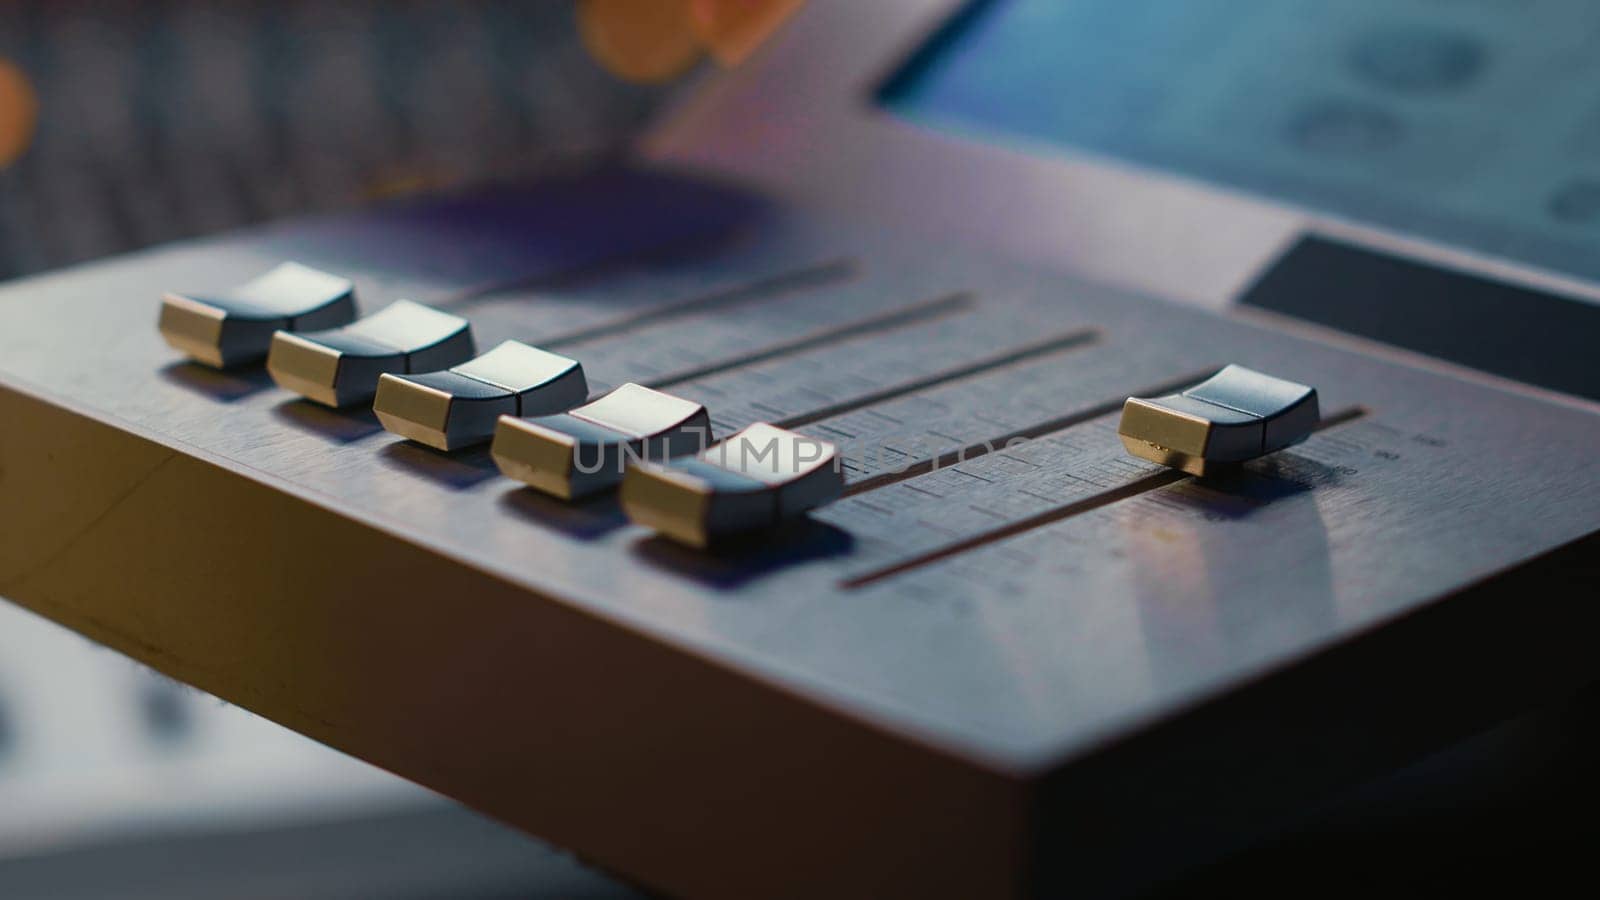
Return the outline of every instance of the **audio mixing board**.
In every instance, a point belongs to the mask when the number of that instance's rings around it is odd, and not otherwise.
[[[1291,328],[1222,317],[766,201],[758,193],[665,170],[600,168],[526,188],[501,188],[193,242],[24,281],[0,293],[0,488],[7,511],[0,592],[172,675],[659,886],[716,895],[782,880],[793,890],[925,886],[945,893],[1138,882],[1152,855],[1177,866],[1244,839],[1302,804],[1476,726],[1588,666],[1583,609],[1564,602],[1600,493],[1589,471],[1600,422],[1580,405],[1512,385],[1346,349]],[[406,298],[467,322],[478,352],[512,339],[580,362],[595,398],[629,381],[704,407],[716,438],[764,422],[837,447],[842,497],[712,551],[695,549],[631,522],[612,490],[569,502],[503,477],[489,443],[445,453],[387,432],[367,401],[333,409],[279,388],[260,363],[220,371],[186,360],[155,328],[162,295],[216,296],[289,260],[350,280],[359,317]],[[1198,477],[1131,453],[1117,431],[1126,400],[1181,392],[1233,363],[1315,388],[1321,412],[1303,443]]]
[[[1108,3],[812,0],[740,67],[703,79],[618,161],[185,241],[0,287],[0,595],[186,683],[550,841],[632,883],[683,896],[1127,895],[1257,841],[1358,786],[1592,680],[1600,539],[1597,412],[1591,18],[1576,2]],[[601,86],[558,15],[490,2],[450,17],[425,6],[256,7],[224,22],[196,9],[150,20],[136,54],[92,53],[101,18],[20,12],[0,49],[39,82],[42,114],[37,146],[0,190],[0,267],[14,272],[422,184],[442,185],[610,144],[654,96]],[[68,120],[92,127],[83,158],[58,154]]]

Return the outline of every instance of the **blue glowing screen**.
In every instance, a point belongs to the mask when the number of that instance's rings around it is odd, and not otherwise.
[[[1600,3],[1595,0],[990,0],[973,4],[957,16],[884,87],[880,101],[903,118],[984,140],[1011,142],[1038,150],[1108,156],[1231,186],[1236,189],[1514,259],[1600,279]]]

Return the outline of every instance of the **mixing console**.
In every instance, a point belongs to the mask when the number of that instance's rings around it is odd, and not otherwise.
[[[778,846],[845,856],[837,870],[879,873],[901,859],[975,887],[1012,879],[1019,846],[1097,847],[1093,878],[1124,879],[1142,841],[1170,839],[1196,855],[1232,836],[1166,813],[1168,797],[1211,809],[1223,796],[1251,822],[1396,760],[1400,739],[1351,744],[1350,719],[1404,717],[1407,735],[1456,733],[1476,720],[1454,698],[1492,680],[1477,661],[1505,638],[1562,620],[1547,603],[1505,608],[1439,646],[1411,627],[1503,571],[1586,538],[1600,494],[1588,461],[1600,424],[1580,405],[1477,377],[1355,352],[1262,322],[1218,316],[761,202],[669,173],[582,174],[621,230],[578,224],[543,193],[472,195],[193,244],[35,280],[0,296],[5,465],[34,476],[2,482],[10,507],[38,511],[37,527],[6,534],[0,591],[176,676],[624,870],[680,887],[717,889],[681,838],[677,810],[704,810],[694,837],[763,871],[779,862]],[[406,298],[467,323],[478,354],[516,340],[581,366],[593,406],[545,418],[500,420],[560,452],[522,458],[538,477],[505,479],[502,437],[447,452],[387,432],[365,399],[333,409],[278,388],[259,365],[218,371],[180,358],[153,326],[162,293],[223,291],[289,260],[351,280],[361,318]],[[840,466],[770,470],[747,454],[686,456],[569,491],[542,477],[597,446],[692,422],[703,406],[716,441],[743,434],[829,446]],[[1558,641],[1492,679],[1502,693],[1589,656]],[[631,837],[593,820],[591,809],[630,810]],[[1291,695],[1270,686],[1315,676],[1320,687]],[[595,191],[612,177],[649,190]],[[310,347],[334,340],[315,330],[292,336]],[[49,446],[13,437],[50,428]],[[937,835],[903,825],[949,821]]]

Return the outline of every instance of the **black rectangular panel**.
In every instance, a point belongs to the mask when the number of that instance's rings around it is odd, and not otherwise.
[[[1593,399],[1600,399],[1600,368],[1594,355],[1600,344],[1600,307],[1582,301],[1411,260],[1310,234],[1299,241],[1242,296],[1240,303],[1278,312],[1516,380]]]

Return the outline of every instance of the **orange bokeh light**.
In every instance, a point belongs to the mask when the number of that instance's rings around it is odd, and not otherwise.
[[[24,154],[32,142],[37,123],[38,105],[37,98],[30,82],[20,68],[5,60],[0,60],[0,169],[9,166]]]
[[[707,52],[720,64],[733,66],[751,55],[805,0],[578,0],[577,9],[578,27],[584,44],[596,61],[611,73],[626,80],[643,83],[663,82],[683,74]]]
[[[583,43],[595,59],[612,74],[629,81],[651,83],[666,81],[687,71],[701,56],[701,48],[692,27],[688,0],[580,0],[577,7],[578,26]]]

